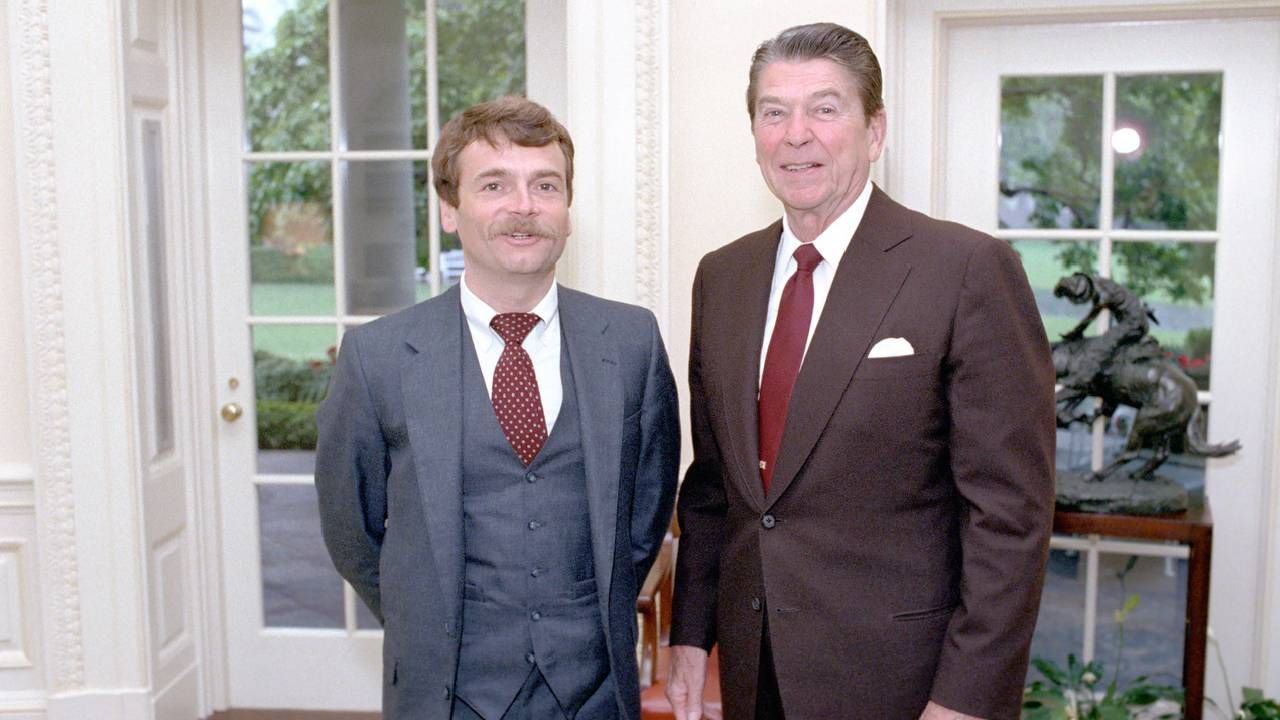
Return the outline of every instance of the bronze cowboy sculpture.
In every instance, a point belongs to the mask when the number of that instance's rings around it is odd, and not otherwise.
[[[1122,404],[1137,410],[1124,449],[1110,464],[1089,474],[1086,479],[1095,482],[1121,476],[1136,481],[1153,481],[1156,471],[1169,457],[1175,440],[1181,439],[1188,454],[1219,458],[1240,450],[1238,441],[1212,445],[1204,439],[1202,414],[1195,384],[1149,333],[1150,323],[1156,321],[1154,313],[1145,302],[1119,283],[1096,275],[1077,273],[1059,279],[1053,294],[1076,304],[1091,304],[1090,312],[1051,348],[1059,385],[1057,423],[1064,428],[1074,422],[1091,423],[1098,417],[1111,417]],[[1084,337],[1085,330],[1104,308],[1112,315],[1108,329],[1100,336]],[[1143,465],[1126,475],[1120,472],[1125,465],[1138,459],[1142,447],[1153,447],[1153,454]],[[1082,410],[1080,406],[1091,397],[1100,398],[1101,404],[1093,413]]]

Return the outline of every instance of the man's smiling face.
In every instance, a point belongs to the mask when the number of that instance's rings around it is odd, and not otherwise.
[[[457,232],[463,248],[468,283],[494,288],[508,281],[551,276],[571,231],[566,178],[566,159],[559,145],[554,143],[539,147],[525,147],[504,141],[495,147],[482,139],[468,144],[458,156],[458,207],[441,202],[441,226],[447,232]]]
[[[759,91],[752,119],[757,161],[768,187],[783,203],[790,215],[814,214],[830,222],[853,203],[870,177],[870,165],[881,156],[886,121],[882,110],[867,119],[854,77],[838,64],[824,58],[798,62],[776,61],[764,67],[759,78]]]

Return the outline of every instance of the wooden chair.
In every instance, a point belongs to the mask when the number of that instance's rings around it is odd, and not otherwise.
[[[658,676],[659,654],[660,647],[670,630],[670,606],[673,589],[675,558],[675,535],[669,530],[655,562],[641,587],[637,603],[637,610],[640,629],[639,637],[638,660],[641,688],[651,686]]]

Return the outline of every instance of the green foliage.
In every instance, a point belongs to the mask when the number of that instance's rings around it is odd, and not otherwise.
[[[1144,148],[1129,156],[1118,156],[1115,171],[1115,226],[1130,228],[1210,230],[1216,228],[1216,217],[1222,86],[1222,74],[1177,75],[1138,75],[1117,78],[1117,127],[1134,127],[1142,133]]]
[[[1128,688],[1119,689],[1119,668],[1124,642],[1124,626],[1129,616],[1140,604],[1140,595],[1132,594],[1114,616],[1119,629],[1117,645],[1117,668],[1110,683],[1101,686],[1105,674],[1103,664],[1096,660],[1083,665],[1073,654],[1069,654],[1065,670],[1049,660],[1033,657],[1032,664],[1047,682],[1035,681],[1025,688],[1022,715],[1023,720],[1128,720],[1137,713],[1143,713],[1143,717],[1180,718],[1185,696],[1181,688],[1151,682],[1144,676],[1137,677]],[[1151,715],[1152,706],[1163,700],[1176,702],[1179,711],[1156,716]],[[1120,581],[1134,566],[1135,556],[1120,573]]]
[[[332,245],[307,247],[303,253],[287,253],[273,247],[263,246],[254,246],[250,248],[251,262],[251,277],[253,283],[304,283],[308,284],[329,283],[333,281],[334,258]]]
[[[1242,691],[1243,698],[1239,712],[1236,717],[1242,720],[1280,720],[1280,702],[1265,697],[1260,689],[1245,687]]]
[[[315,417],[318,403],[308,402],[293,402],[265,399],[259,399],[256,404],[257,416],[258,446],[263,450],[310,450],[316,448],[317,432]]]
[[[1144,677],[1138,677],[1131,686],[1122,690],[1118,688],[1114,680],[1103,688],[1104,667],[1098,660],[1083,665],[1073,654],[1068,656],[1066,669],[1038,657],[1032,663],[1048,682],[1034,681],[1025,689],[1022,713],[1022,720],[1129,720],[1135,713],[1148,710],[1158,701],[1167,700],[1175,702],[1181,707],[1183,700],[1182,689],[1150,682]],[[1179,712],[1156,716],[1162,718],[1180,718]]]
[[[438,5],[437,32],[439,63],[440,120],[442,124],[467,106],[505,95],[522,95],[525,91],[525,67],[524,0],[441,0]]]
[[[314,450],[316,443],[315,411],[326,392],[332,374],[334,351],[331,347],[328,361],[298,361],[259,350],[254,353],[258,446],[264,450]]]
[[[251,148],[261,151],[327,150],[330,146],[329,46],[327,0],[297,0],[297,5],[279,17],[273,46],[245,54],[245,114]],[[439,117],[442,124],[461,109],[478,102],[525,91],[524,0],[438,0],[436,22],[438,58]],[[249,218],[251,243],[261,245],[272,208],[307,203],[319,204],[324,218],[332,218],[331,169],[324,162],[254,163],[249,170]],[[426,26],[423,0],[405,0],[412,138],[415,148],[427,147]],[[427,267],[425,232],[431,210],[428,202],[429,180],[426,162],[414,163],[415,220],[418,231],[418,263]]]
[[[1204,243],[1174,243],[1120,242],[1113,245],[1114,277],[1139,296],[1148,299],[1163,298],[1171,301],[1203,304],[1212,300],[1215,245]]]
[[[1208,358],[1211,352],[1212,330],[1208,328],[1198,328],[1187,331],[1185,343],[1185,348],[1188,355],[1193,358]]]
[[[1034,196],[1035,204],[1030,220],[1033,228],[1057,228],[1059,217],[1065,209],[1069,214],[1069,228],[1098,227],[1102,98],[1102,78],[1098,76],[1069,77],[1051,76],[1007,77],[1002,83],[1000,193],[1008,198],[1026,192]]]
[[[279,356],[266,351],[254,351],[255,383],[257,398],[262,399],[296,402],[319,402],[325,395],[332,372],[332,361],[299,361]]]

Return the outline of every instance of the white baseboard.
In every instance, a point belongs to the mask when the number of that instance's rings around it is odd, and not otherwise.
[[[52,695],[47,698],[47,709],[46,720],[87,720],[91,717],[95,720],[149,720],[152,716],[152,706],[150,693],[145,689],[128,689],[124,690],[86,690]]]

